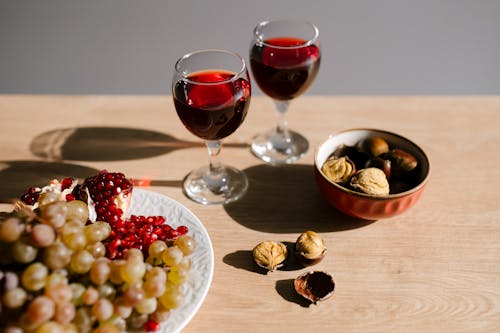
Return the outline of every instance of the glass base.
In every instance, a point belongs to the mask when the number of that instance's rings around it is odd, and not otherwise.
[[[289,164],[299,159],[308,152],[309,146],[307,139],[300,134],[296,132],[289,130],[289,137],[285,137],[282,133],[278,133],[275,129],[259,135],[253,138],[251,149],[252,153],[259,158],[264,161],[271,164]]]
[[[209,174],[209,166],[204,166],[189,173],[183,180],[183,189],[186,196],[196,202],[207,205],[220,204],[226,204],[237,200],[245,194],[248,188],[248,180],[244,172],[229,166],[222,166],[219,172],[215,175]]]

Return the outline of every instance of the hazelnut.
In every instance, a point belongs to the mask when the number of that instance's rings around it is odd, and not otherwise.
[[[388,195],[390,190],[388,181],[383,171],[377,168],[369,167],[371,168],[366,168],[359,171],[351,178],[350,185],[355,189],[367,194],[378,195]]]
[[[386,176],[387,179],[390,180],[391,174],[391,161],[387,159],[384,159],[380,157],[375,157],[369,160],[368,160],[365,166],[365,168],[374,167],[382,170]]]
[[[310,301],[315,304],[319,301],[323,300],[327,298],[332,295],[335,288],[335,283],[333,277],[329,274],[325,272],[319,271],[311,271],[301,275],[294,279],[294,287],[297,293]]]
[[[367,153],[372,156],[375,157],[380,155],[389,151],[389,145],[386,140],[380,137],[376,136],[372,137],[370,137],[363,140],[358,143],[357,146],[360,151]]]
[[[325,255],[327,250],[324,244],[324,242],[320,235],[313,231],[306,231],[300,235],[296,241],[295,246],[295,251],[296,257],[298,262],[304,266],[307,266],[315,264],[321,261]]]
[[[257,265],[270,271],[273,271],[283,266],[284,262],[287,257],[288,253],[287,248],[283,243],[271,241],[264,241],[255,246],[253,250],[253,259]]]
[[[384,153],[384,158],[388,158],[391,162],[392,175],[397,178],[403,179],[411,176],[413,172],[416,168],[418,164],[417,159],[411,154],[401,149],[393,149],[385,155]]]
[[[326,160],[322,167],[322,170],[326,177],[330,180],[337,183],[347,183],[354,174],[356,170],[355,164],[347,157],[331,157],[327,160]]]

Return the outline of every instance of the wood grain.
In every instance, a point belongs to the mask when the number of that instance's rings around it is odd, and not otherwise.
[[[250,154],[248,146],[252,136],[271,127],[275,117],[271,101],[263,97],[253,97],[249,113],[242,127],[224,142],[222,161],[246,171],[250,181],[250,190],[239,202],[225,206],[202,206],[188,200],[180,189],[181,180],[188,171],[207,162],[206,152],[201,143],[181,126],[169,96],[44,96],[4,95],[0,98],[0,200],[2,209],[9,209],[8,200],[22,192],[27,186],[44,183],[53,177],[68,176],[83,177],[100,169],[121,171],[136,179],[149,181],[151,190],[170,196],[190,208],[204,223],[212,239],[215,255],[215,272],[213,282],[205,302],[184,332],[500,332],[500,152],[500,97],[427,97],[411,96],[389,97],[301,97],[292,103],[288,117],[290,126],[305,135],[310,141],[311,149],[297,164],[280,167],[267,166]],[[313,176],[314,149],[334,131],[358,127],[372,127],[396,132],[414,141],[426,151],[431,163],[431,179],[428,187],[418,204],[405,214],[390,219],[368,222],[346,217],[327,205],[317,190]],[[250,251],[257,242],[268,239],[293,242],[299,233],[308,229],[317,230],[324,238],[329,251],[325,260],[313,268],[330,272],[335,276],[336,288],[333,298],[311,307],[294,293],[291,280],[307,269],[287,269],[265,275],[252,264]]]

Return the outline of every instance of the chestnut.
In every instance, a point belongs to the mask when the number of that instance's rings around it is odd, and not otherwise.
[[[338,157],[336,158],[344,157],[348,157],[350,161],[354,162],[355,166],[357,170],[362,169],[370,157],[367,153],[359,150],[353,146],[341,145],[334,151],[331,157]]]
[[[389,145],[386,140],[378,136],[373,136],[360,141],[357,145],[358,150],[366,153],[373,157],[375,157],[385,153],[389,152]]]
[[[411,154],[401,149],[393,149],[387,153],[383,154],[382,158],[391,160],[391,175],[397,178],[402,179],[406,179],[412,176],[417,167],[418,163],[417,159]]]
[[[365,168],[374,167],[382,170],[386,176],[387,179],[390,180],[391,174],[391,161],[387,159],[384,159],[380,157],[375,157],[369,160],[368,160],[366,164],[365,163]]]
[[[297,293],[310,301],[315,304],[319,301],[323,300],[327,298],[332,295],[335,288],[335,283],[333,277],[329,274],[325,272],[321,271],[310,271],[312,272],[307,272],[295,278],[294,283],[294,287]]]

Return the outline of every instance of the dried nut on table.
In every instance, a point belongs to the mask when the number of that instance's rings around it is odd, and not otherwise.
[[[318,263],[322,260],[326,253],[326,248],[323,240],[320,235],[313,231],[306,231],[299,236],[296,242],[295,247],[295,251],[296,257],[298,262],[304,266],[309,266]]]
[[[355,189],[367,194],[378,195],[386,195],[390,193],[389,184],[387,179],[383,171],[377,168],[370,167],[359,171],[351,178],[350,185]]]
[[[319,271],[311,271],[298,276],[294,281],[294,287],[297,293],[310,301],[315,304],[319,301],[323,300],[327,298],[332,295],[335,288],[335,283],[333,277],[329,274],[325,272]]]
[[[355,164],[349,158],[344,156],[345,157],[331,157],[323,164],[322,169],[323,172],[331,181],[339,183],[348,183],[351,177],[355,174],[356,170]]]
[[[283,266],[288,254],[287,247],[283,243],[271,241],[264,241],[255,246],[253,250],[253,259],[257,265],[270,271],[273,271]]]

